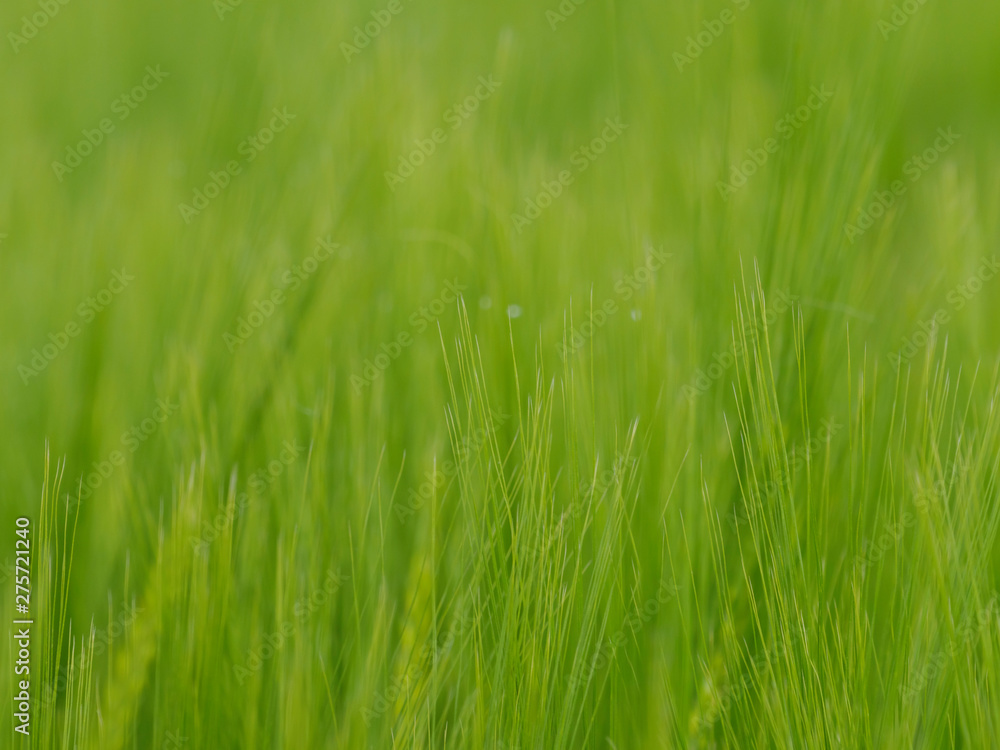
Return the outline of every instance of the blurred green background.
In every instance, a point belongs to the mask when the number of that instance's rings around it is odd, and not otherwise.
[[[3,379],[0,530],[29,514],[41,531],[45,444],[65,466],[59,506],[118,449],[125,458],[81,503],[65,609],[75,638],[110,627],[129,601],[142,609],[94,660],[90,696],[64,691],[35,711],[31,746],[162,747],[176,730],[186,747],[976,747],[999,730],[995,677],[970,657],[908,704],[882,669],[861,668],[865,654],[912,665],[950,641],[919,613],[988,599],[996,578],[993,379],[999,343],[997,278],[955,304],[950,296],[996,254],[1000,197],[1000,5],[983,2],[869,3],[621,2],[465,4],[443,0],[389,4],[15,2],[0,8],[2,127],[0,142],[0,362]],[[845,425],[792,481],[791,537],[775,543],[770,518],[749,530],[779,546],[784,581],[733,563],[753,552],[735,519],[749,451],[791,456],[830,417]],[[908,492],[916,464],[930,480],[966,471],[979,522],[928,521],[918,540],[894,547],[877,582],[853,580],[849,566]],[[808,613],[819,688],[756,690],[719,718],[708,685],[742,664],[731,649],[786,632],[792,611]],[[681,592],[626,639],[584,689],[565,687],[589,650],[616,634],[669,577]],[[784,293],[794,305],[768,320],[767,359],[709,371],[760,310],[762,292],[769,307]],[[243,683],[234,667],[284,622],[296,623],[287,645]],[[477,624],[405,681],[406,665],[466,614]],[[286,296],[233,353],[225,339],[276,288]],[[780,144],[731,197],[717,187],[772,136]],[[897,179],[907,190],[858,238],[845,231]],[[514,220],[565,169],[574,179],[520,232]],[[386,176],[440,127],[444,138],[401,185]],[[834,94],[785,140],[778,124],[809,99],[813,86]],[[461,463],[413,514],[397,510],[448,459]],[[913,182],[904,169],[947,129],[961,135]],[[54,167],[107,117],[113,126],[69,174]],[[558,346],[609,300],[616,309],[565,358]],[[251,497],[204,550],[191,542],[243,492]],[[91,317],[78,311],[123,269],[135,279]],[[401,332],[413,337],[369,384],[351,385]],[[239,169],[193,218],[181,212],[234,159]],[[21,371],[72,322],[81,328],[37,374]],[[608,117],[628,126],[581,170],[578,151],[606,132]],[[338,570],[349,577],[314,614],[296,610]],[[448,281],[460,287],[469,324],[462,348],[459,304],[431,313]],[[271,481],[247,478],[280,458],[286,440],[305,447]],[[460,122],[448,113],[481,89],[480,77],[500,83]],[[321,237],[341,250],[291,282]],[[358,53],[344,54],[362,25],[392,18]],[[927,345],[913,338],[941,308],[952,314]],[[373,720],[365,715],[393,683],[406,694]],[[166,73],[132,108],[120,98],[150,79],[148,67]],[[604,503],[595,476],[628,455]],[[246,144],[272,123],[276,107],[288,124],[258,149]],[[71,663],[47,648],[38,683]],[[32,575],[39,601],[61,590],[40,568]],[[996,620],[982,631],[984,658],[996,659]],[[657,270],[637,275],[655,251],[670,254]],[[162,422],[154,418],[159,399],[180,407]],[[133,451],[123,434],[134,427],[147,431]],[[897,376],[891,356],[910,347],[907,363]],[[766,599],[771,631],[753,625]],[[3,612],[9,615],[14,583],[6,577]],[[58,523],[52,549],[73,539]],[[920,627],[931,645],[899,634]]]

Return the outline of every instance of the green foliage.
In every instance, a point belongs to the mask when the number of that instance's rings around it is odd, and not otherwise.
[[[632,3],[327,3],[65,4],[17,0],[0,9],[6,39],[0,89],[9,116],[0,124],[0,357],[8,437],[0,454],[0,616],[14,620],[14,519],[32,518],[32,729],[23,739],[9,710],[0,715],[0,735],[31,748],[774,748],[991,748],[1000,734],[1000,607],[997,603],[1000,337],[997,320],[999,8],[985,3]],[[0,651],[0,704],[13,704],[15,647]]]

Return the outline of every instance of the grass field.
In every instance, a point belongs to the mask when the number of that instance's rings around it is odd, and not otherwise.
[[[454,1],[148,3],[14,0],[1,7],[0,125],[0,418],[0,610],[9,638],[0,658],[3,748],[490,748],[516,750],[663,748],[1000,748],[1000,414],[1000,4],[968,0],[789,3],[755,0],[672,3],[575,0],[471,4]]]

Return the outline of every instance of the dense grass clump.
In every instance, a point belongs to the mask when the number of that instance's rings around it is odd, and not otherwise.
[[[16,0],[0,9],[6,41],[0,88],[7,113],[0,142],[0,346],[6,438],[0,457],[0,615],[16,620],[15,519],[31,519],[31,735],[18,734],[13,710],[0,714],[0,746],[43,748],[506,748],[993,748],[1000,736],[1000,487],[1000,277],[1000,6],[974,2],[729,2],[375,3],[58,4]],[[17,647],[14,625],[0,659],[0,704],[14,705]]]

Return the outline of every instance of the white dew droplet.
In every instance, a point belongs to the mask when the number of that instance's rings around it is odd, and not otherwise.
[[[508,316],[511,318],[517,318],[521,316],[522,310],[520,306],[515,304],[510,304],[507,309]]]

